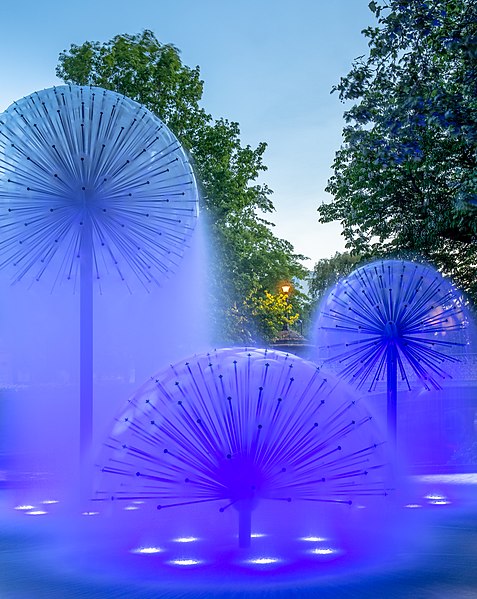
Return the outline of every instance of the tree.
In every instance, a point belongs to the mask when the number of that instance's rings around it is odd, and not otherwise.
[[[318,303],[330,287],[336,283],[340,279],[346,276],[356,269],[361,261],[361,257],[357,255],[353,255],[348,252],[336,252],[332,258],[327,258],[319,260],[315,265],[310,277],[310,297],[314,303]]]
[[[299,318],[299,313],[296,312],[292,301],[289,301],[288,295],[280,291],[274,294],[267,291],[258,290],[250,293],[246,300],[245,305],[254,317],[254,322],[257,328],[256,335],[263,341],[270,342],[275,339],[284,326],[293,325]]]
[[[295,254],[292,245],[274,236],[270,224],[261,215],[274,211],[268,186],[257,182],[259,175],[267,169],[262,160],[267,145],[261,142],[256,148],[241,145],[239,124],[225,119],[213,119],[200,105],[204,84],[200,77],[200,67],[190,68],[182,63],[178,50],[174,46],[160,43],[150,30],[134,35],[119,35],[104,43],[88,41],[79,46],[74,44],[60,54],[56,74],[67,83],[99,86],[119,92],[141,103],[162,119],[173,131],[189,153],[202,188],[201,201],[212,239],[211,312],[216,318],[216,326],[223,341],[252,342],[250,317],[254,318],[245,305],[251,291],[273,289],[279,279],[305,275],[300,262],[301,256]]]
[[[321,222],[341,221],[348,248],[365,256],[416,252],[423,255],[450,276],[476,300],[477,292],[477,165],[477,0],[390,0],[384,3],[370,2],[369,7],[377,19],[377,26],[365,29],[363,33],[369,39],[369,54],[355,60],[350,71],[334,89],[342,101],[353,103],[345,112],[344,138],[333,165],[334,171],[327,188],[334,200],[318,208]]]

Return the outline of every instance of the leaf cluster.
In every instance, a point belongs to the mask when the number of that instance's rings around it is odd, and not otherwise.
[[[289,300],[288,295],[280,291],[274,294],[266,290],[256,290],[249,293],[245,302],[245,309],[249,310],[254,318],[254,323],[256,327],[256,334],[262,340],[268,342],[273,341],[284,327],[292,325],[298,320],[300,315],[296,310],[294,304]]]
[[[353,255],[348,252],[336,252],[333,257],[319,260],[315,265],[309,279],[310,287],[310,297],[315,304],[319,302],[321,298],[325,295],[329,288],[338,282],[342,278],[348,275],[359,266],[362,258],[358,255]]]
[[[477,4],[475,0],[390,0],[384,3],[370,2],[369,6],[377,20],[377,25],[363,30],[369,45],[369,54],[355,60],[350,71],[333,90],[347,105],[342,147],[337,151],[327,189],[333,196],[333,201],[318,208],[321,222],[340,220],[349,249],[364,256],[416,252],[426,257],[454,279],[465,290],[477,300],[477,216],[475,204],[477,196]]]

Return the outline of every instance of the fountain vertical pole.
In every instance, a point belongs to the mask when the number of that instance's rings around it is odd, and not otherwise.
[[[86,470],[92,442],[93,404],[93,259],[92,236],[92,224],[90,219],[85,218],[82,227],[80,246],[80,454],[82,483],[85,483],[88,477]]]
[[[398,377],[397,360],[397,348],[394,340],[390,340],[387,350],[387,420],[388,438],[394,450],[396,449],[397,441],[397,381]]]
[[[250,547],[251,541],[251,517],[252,511],[250,507],[247,506],[239,508],[238,512],[239,522],[239,548],[246,548]]]

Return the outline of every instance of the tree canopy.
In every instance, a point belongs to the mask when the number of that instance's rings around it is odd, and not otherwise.
[[[319,260],[315,265],[310,277],[310,296],[313,302],[318,303],[329,288],[339,281],[338,280],[348,275],[359,265],[361,258],[359,255],[353,255],[348,252],[336,252],[333,257]]]
[[[143,104],[169,126],[189,153],[202,188],[201,201],[208,222],[214,248],[211,263],[212,312],[217,318],[216,325],[223,340],[238,342],[252,342],[252,330],[261,331],[260,322],[250,323],[257,316],[248,307],[252,297],[260,298],[265,290],[273,291],[281,278],[304,277],[305,272],[300,263],[302,256],[295,254],[291,244],[275,236],[268,221],[262,216],[274,210],[270,190],[266,184],[259,182],[259,177],[267,169],[262,159],[267,145],[260,142],[256,148],[241,143],[239,124],[222,118],[215,119],[200,106],[204,83],[200,78],[200,67],[190,68],[182,63],[178,49],[171,44],[161,44],[150,30],[134,35],[118,35],[104,43],[87,41],[80,45],[73,44],[59,55],[57,75],[67,83],[82,85],[95,85],[121,93]]]
[[[356,59],[350,71],[334,89],[347,105],[342,147],[337,152],[333,166],[334,172],[326,189],[334,196],[332,201],[319,207],[320,222],[341,221],[348,249],[366,256],[417,252],[433,262],[476,300],[477,296],[477,110],[477,4],[475,0],[390,0],[386,2],[369,2],[378,24],[363,31],[369,42],[369,53]]]

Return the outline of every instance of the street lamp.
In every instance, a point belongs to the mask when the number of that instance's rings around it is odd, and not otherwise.
[[[292,286],[288,283],[285,283],[281,285],[281,290],[286,296],[288,300],[288,295],[290,291],[291,287]]]
[[[287,310],[288,308],[288,302],[289,294],[291,290],[291,284],[287,282],[286,282],[280,285],[281,292],[285,295],[285,299]],[[285,313],[285,319],[284,324],[282,330],[284,331],[289,331],[287,317]]]

